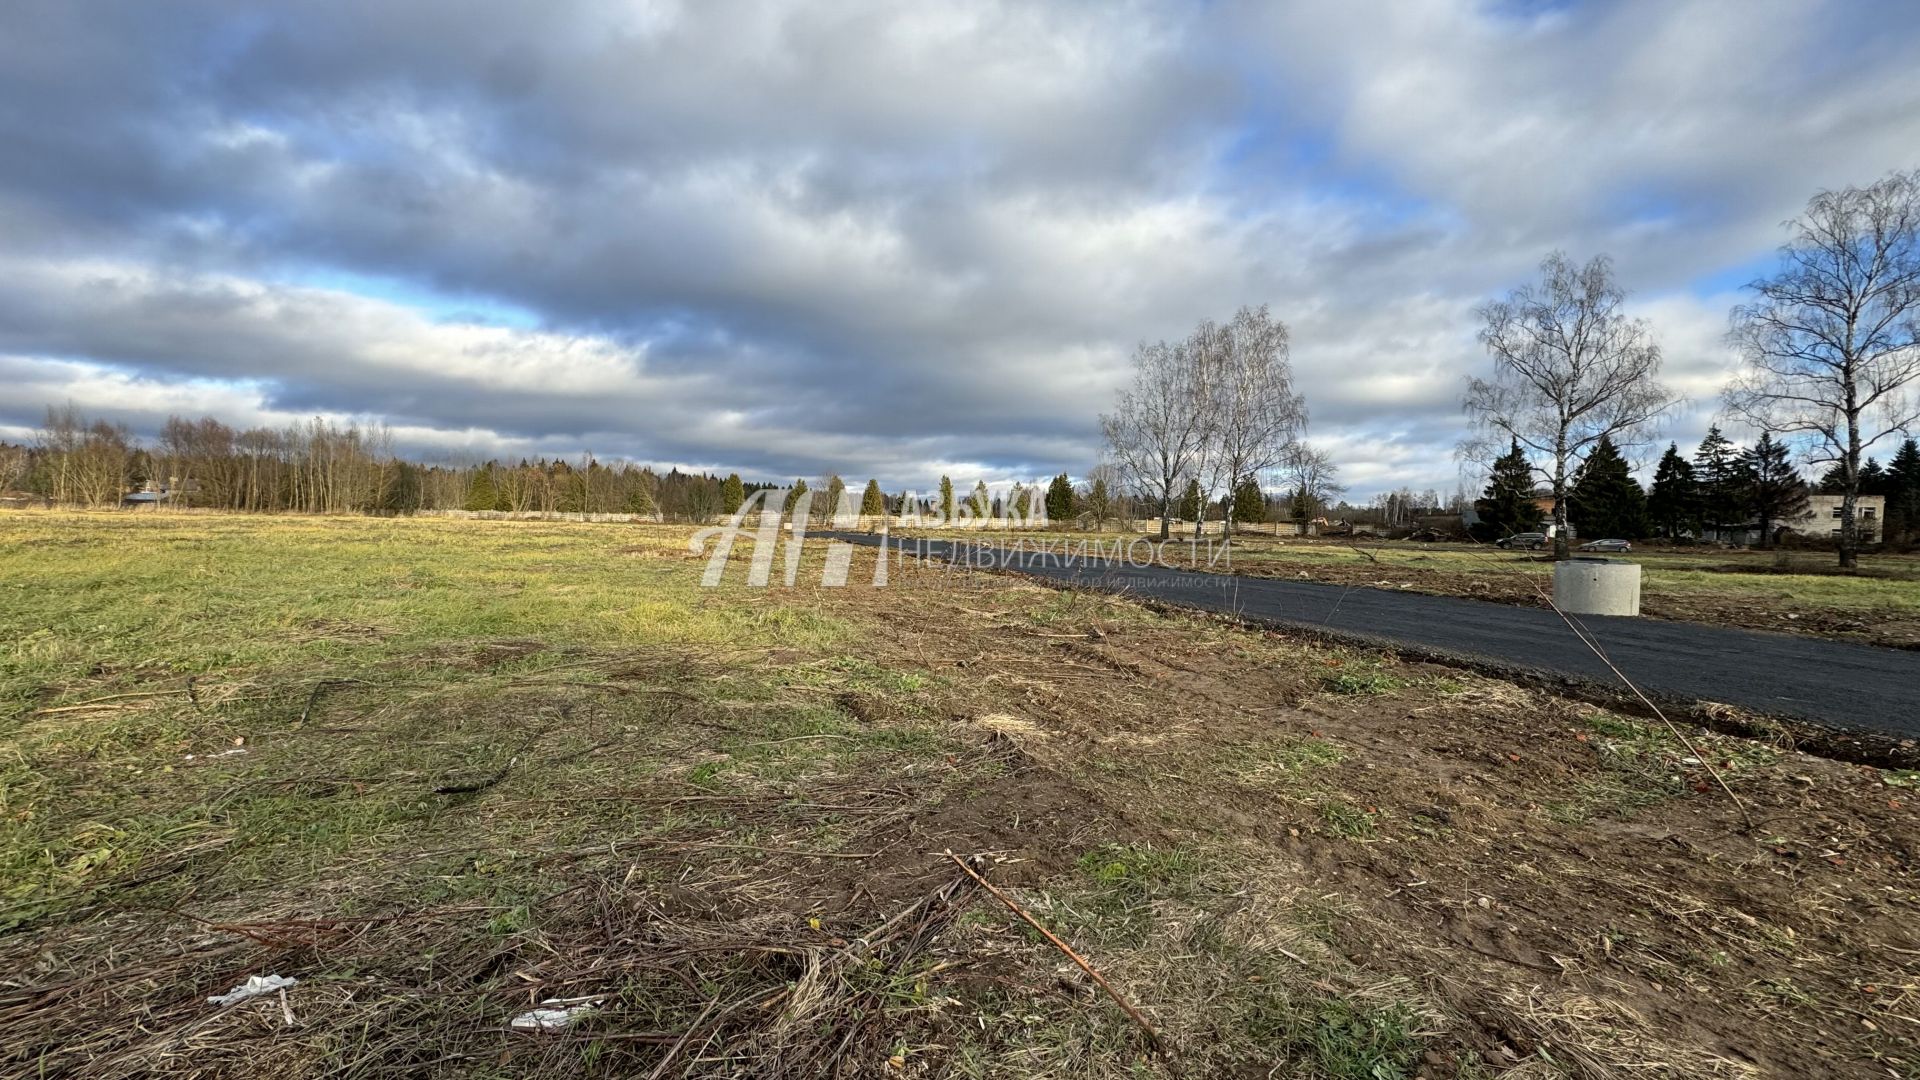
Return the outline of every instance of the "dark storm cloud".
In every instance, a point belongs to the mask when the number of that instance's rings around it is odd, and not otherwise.
[[[1732,20],[1715,4],[1637,4],[1510,18],[1464,2],[1272,9],[1247,5],[619,3],[30,3],[0,16],[0,230],[0,352],[24,392],[0,398],[0,426],[26,427],[55,395],[144,424],[203,405],[271,422],[318,411],[383,417],[422,451],[607,454],[776,475],[879,474],[890,486],[925,485],[943,468],[994,477],[1085,470],[1098,453],[1096,422],[1134,344],[1263,301],[1293,325],[1296,363],[1322,440],[1347,452],[1356,485],[1450,486],[1458,383],[1483,361],[1472,339],[1473,305],[1524,276],[1547,247],[1611,251],[1662,327],[1677,380],[1706,388],[1728,362],[1717,332],[1726,299],[1688,294],[1690,281],[1765,253],[1782,219],[1817,185],[1871,179],[1917,146],[1914,32],[1860,34],[1873,8],[1758,7]],[[467,309],[515,313],[498,327],[458,316]]]

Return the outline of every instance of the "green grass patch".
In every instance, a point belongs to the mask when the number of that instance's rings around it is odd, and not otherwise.
[[[1408,685],[1406,680],[1378,670],[1344,670],[1323,675],[1321,679],[1322,688],[1330,693],[1341,695],[1382,695],[1401,689]]]
[[[1320,804],[1319,816],[1330,832],[1343,838],[1356,841],[1369,841],[1377,839],[1376,815],[1365,809],[1343,800],[1333,800]]]

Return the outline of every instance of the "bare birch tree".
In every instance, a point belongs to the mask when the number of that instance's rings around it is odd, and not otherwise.
[[[1541,262],[1541,279],[1479,309],[1484,325],[1479,335],[1496,363],[1492,378],[1469,378],[1463,406],[1485,442],[1517,441],[1535,460],[1535,469],[1546,477],[1553,495],[1554,557],[1568,556],[1567,517],[1571,475],[1603,436],[1624,444],[1674,404],[1677,399],[1658,379],[1662,356],[1645,322],[1627,317],[1622,310],[1625,294],[1614,281],[1609,258],[1600,255],[1581,267],[1556,251]]]
[[[1803,216],[1789,224],[1792,239],[1781,249],[1782,267],[1775,275],[1748,284],[1759,298],[1732,311],[1732,337],[1742,348],[1749,366],[1724,391],[1729,410],[1762,429],[1801,444],[1812,462],[1836,465],[1843,483],[1839,565],[1856,567],[1859,536],[1856,510],[1865,450],[1920,421],[1920,401],[1907,388],[1920,377],[1920,172],[1895,173],[1867,187],[1821,192],[1811,199]]]
[[[1303,523],[1314,516],[1324,514],[1330,501],[1346,489],[1338,481],[1338,467],[1327,452],[1298,441],[1288,452],[1280,466],[1281,478],[1289,490],[1288,494],[1290,517]]]
[[[1141,493],[1159,508],[1161,540],[1168,539],[1173,501],[1178,497],[1178,486],[1194,469],[1206,443],[1206,424],[1194,358],[1188,342],[1169,344],[1165,341],[1138,345],[1133,356],[1133,383],[1121,394],[1112,413],[1102,415],[1101,424],[1113,461],[1122,469]]]
[[[1263,305],[1257,308],[1242,307],[1227,325],[1212,330],[1204,339],[1202,386],[1206,394],[1207,440],[1203,494],[1231,490],[1246,477],[1267,473],[1284,463],[1306,422],[1305,399],[1293,391],[1288,328]],[[1231,534],[1232,514],[1226,514],[1222,533]]]

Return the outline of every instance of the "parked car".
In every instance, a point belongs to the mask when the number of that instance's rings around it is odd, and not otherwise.
[[[1517,534],[1497,540],[1496,546],[1507,549],[1536,550],[1544,547],[1549,542],[1546,534],[1538,532],[1529,532]]]
[[[1600,539],[1579,546],[1578,550],[1585,552],[1630,552],[1633,548],[1629,541],[1622,539]]]

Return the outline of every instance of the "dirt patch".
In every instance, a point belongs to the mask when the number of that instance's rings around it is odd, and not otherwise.
[[[1221,836],[1251,864],[1272,867],[1327,914],[1326,937],[1351,964],[1384,977],[1415,972],[1455,1019],[1428,1074],[1441,1076],[1459,1062],[1557,1061],[1573,1075],[1622,1076],[1656,1062],[1674,1076],[1880,1075],[1920,1067],[1913,1001],[1920,997],[1920,824],[1910,776],[1808,756],[1687,726],[1678,736],[1659,724],[1457,670],[1303,645],[1285,635],[1213,630],[1199,620],[1173,618],[1163,627],[1100,617],[1113,605],[1083,597],[1090,615],[1036,635],[1016,622],[940,626],[951,654],[984,656],[982,724],[1006,732],[1027,754],[1090,787],[1098,805],[1153,808],[1151,836]]]

